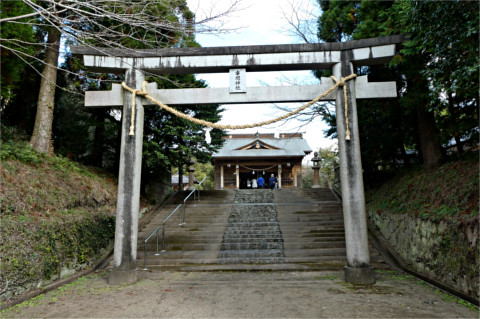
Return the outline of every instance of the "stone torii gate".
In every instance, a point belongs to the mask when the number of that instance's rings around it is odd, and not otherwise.
[[[148,84],[146,88],[150,95],[166,105],[271,103],[276,102],[302,102],[312,100],[335,84],[331,78],[322,78],[319,85],[266,87],[246,87],[245,78],[248,72],[331,69],[337,79],[353,74],[358,66],[388,63],[395,54],[397,44],[402,42],[403,36],[384,37],[337,43],[197,48],[178,48],[130,51],[102,48],[72,47],[72,54],[83,57],[84,65],[93,71],[125,74],[125,82],[129,87],[140,90],[145,77],[144,72],[161,75],[172,74],[225,73],[230,72],[230,88],[179,89],[161,90],[157,88],[156,83]],[[340,88],[322,100],[336,100],[336,106],[342,197],[346,242],[347,262],[345,269],[345,278],[348,283],[371,284],[375,282],[374,271],[370,264],[363,181],[358,128],[356,99],[377,98],[393,98],[397,95],[395,82],[370,83],[365,75],[346,82],[347,92],[348,116],[344,117],[345,111],[344,91]],[[109,278],[110,284],[131,283],[137,281],[136,260],[144,111],[143,106],[153,103],[139,96],[135,97],[135,135],[129,135],[132,115],[132,93],[123,90],[120,84],[112,84],[112,91],[96,91],[86,92],[85,107],[123,107],[123,115],[114,253],[114,264]]]

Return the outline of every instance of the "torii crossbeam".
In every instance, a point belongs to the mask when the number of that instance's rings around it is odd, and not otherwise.
[[[179,48],[148,50],[122,50],[102,48],[72,47],[72,54],[83,57],[85,66],[92,71],[118,73],[125,73],[125,81],[130,88],[140,89],[145,77],[144,72],[161,75],[172,74],[190,74],[230,72],[230,88],[179,89],[159,90],[154,83],[147,86],[147,92],[158,100],[167,105],[204,104],[233,104],[279,102],[298,102],[312,100],[334,84],[330,78],[322,78],[320,85],[245,88],[245,77],[248,72],[332,69],[334,76],[339,79],[355,72],[355,67],[369,65],[388,63],[396,53],[396,45],[403,41],[404,36],[391,36],[337,43],[199,48]],[[367,77],[360,77],[347,83],[348,118],[339,115],[346,113],[343,89],[331,94],[323,99],[336,101],[337,126],[339,149],[342,197],[347,253],[347,264],[345,268],[345,281],[361,284],[374,284],[375,278],[370,263],[358,126],[356,99],[379,98],[393,98],[397,95],[395,82],[368,83]],[[135,106],[135,136],[129,136],[131,113],[131,92],[123,91],[120,85],[113,84],[111,91],[86,92],[85,106],[90,107],[123,107],[122,135],[113,268],[110,274],[110,284],[136,282],[136,259],[143,128],[143,105],[149,105],[149,101],[137,96]],[[346,139],[346,127],[351,131],[350,140]]]

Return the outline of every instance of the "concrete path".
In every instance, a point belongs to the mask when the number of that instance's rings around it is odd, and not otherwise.
[[[156,272],[143,271],[139,273],[140,281],[131,285],[111,286],[107,284],[108,272],[104,270],[20,305],[2,312],[1,318],[354,318],[478,318],[478,309],[471,309],[458,303],[454,299],[415,279],[387,271],[376,272],[377,284],[371,287],[352,286],[343,282],[343,271],[327,272],[190,272]]]

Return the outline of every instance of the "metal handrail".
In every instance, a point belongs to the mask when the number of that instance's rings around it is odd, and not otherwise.
[[[195,193],[198,191],[198,201],[200,201],[200,190],[194,189],[187,196],[184,200],[183,203],[178,205],[163,221],[161,226],[159,226],[145,239],[144,244],[144,266],[143,270],[147,270],[146,266],[147,260],[147,243],[150,238],[156,233],[156,251],[155,256],[160,255],[158,250],[159,244],[159,238],[158,233],[159,229],[162,229],[162,248],[161,252],[165,252],[165,224],[175,213],[183,204],[183,219],[181,215],[181,223],[178,225],[180,226],[185,224],[186,202],[189,198],[194,193],[193,204],[195,207],[195,201],[196,197]],[[199,186],[205,181],[207,177],[206,177],[197,185]]]
[[[194,196],[193,199],[193,206],[195,206],[196,196],[197,192],[198,194],[198,200],[196,201],[200,201],[200,190],[194,188],[187,196],[184,200],[183,205],[184,205],[183,210],[183,217],[182,221],[180,225],[184,225],[186,222],[186,211],[187,201],[193,193]],[[198,187],[205,181],[207,177],[204,177],[202,181],[198,184]]]
[[[206,175],[198,185],[199,188],[203,182],[207,179],[207,177]],[[198,189],[198,201],[200,201],[200,189]]]
[[[193,202],[194,207],[195,205],[195,197],[196,189],[195,189],[191,191],[188,196],[184,199],[183,204],[183,218],[180,224],[178,225],[183,225],[187,222],[185,222],[186,214],[186,202],[192,194],[194,195]]]
[[[158,231],[161,227],[162,229],[162,252],[165,252],[165,224],[182,205],[183,204],[179,204],[163,221],[161,226],[159,226],[145,239],[144,244],[144,266],[143,270],[147,270],[146,266],[147,260],[147,243],[150,238],[156,233],[156,251],[155,256],[159,256],[158,245],[159,240]]]

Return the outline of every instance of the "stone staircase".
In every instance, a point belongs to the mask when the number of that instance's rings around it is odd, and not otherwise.
[[[161,267],[165,269],[192,264],[216,264],[218,252],[219,252],[229,215],[234,201],[235,191],[230,190],[222,191],[201,191],[200,200],[193,205],[192,201],[188,200],[185,217],[186,223],[180,226],[182,213],[178,212],[166,223],[165,238],[165,252],[161,252],[159,256],[155,256],[156,248],[156,240],[152,237],[149,241],[147,247],[147,265],[148,269]],[[189,193],[181,192],[156,213],[151,222],[139,231],[138,238],[137,267],[144,267],[144,241],[163,221],[183,200]],[[161,248],[161,231],[159,243]]]
[[[218,263],[223,264],[261,264],[284,263],[285,259],[282,236],[277,218],[277,214],[274,203],[274,198],[273,193],[269,190],[243,190],[237,192],[235,199],[235,203],[232,208],[218,258]]]
[[[316,269],[342,269],[346,262],[346,252],[341,203],[330,189],[285,189],[281,190],[244,190],[202,191],[200,202],[187,204],[186,217],[186,224],[180,226],[180,214],[176,214],[166,225],[166,236],[165,251],[155,257],[156,245],[155,238],[150,239],[147,248],[147,268],[186,270],[267,269],[301,270]],[[139,232],[137,266],[143,268],[144,256],[144,240],[185,197],[181,194],[157,213],[150,223]],[[386,267],[384,260],[374,248],[370,247],[371,264],[378,269]]]
[[[343,267],[346,262],[345,236],[343,222],[343,214],[340,202],[330,189],[300,189],[287,192],[275,191],[275,203],[278,213],[284,240],[286,263],[299,263],[315,268],[320,267]]]

